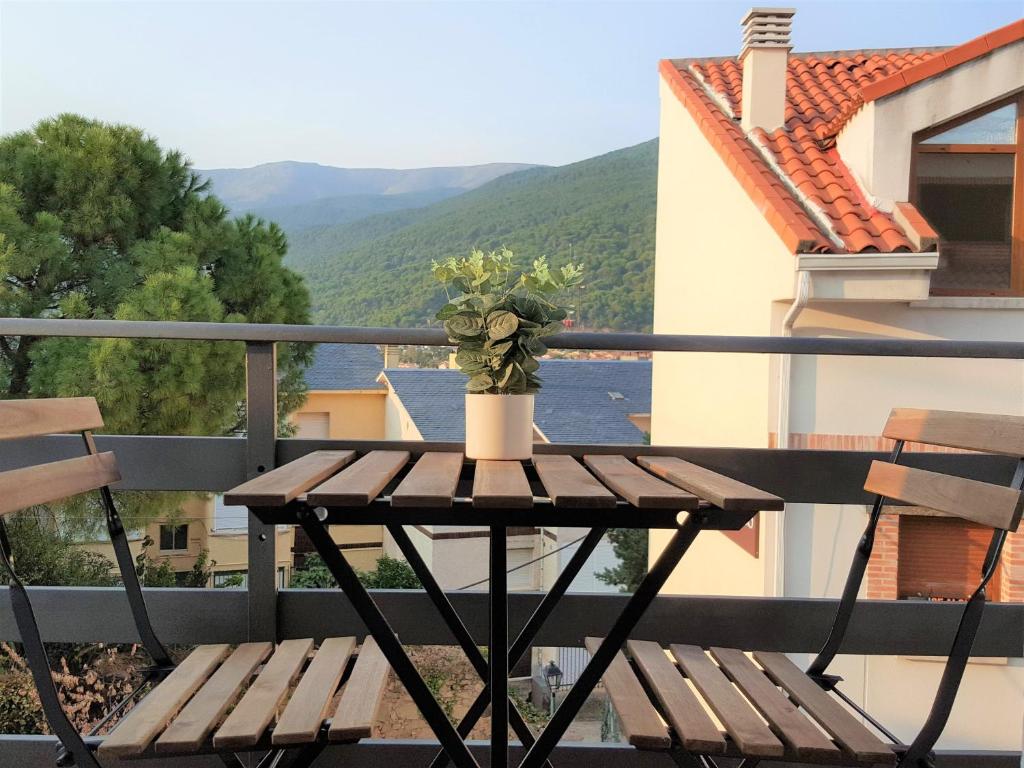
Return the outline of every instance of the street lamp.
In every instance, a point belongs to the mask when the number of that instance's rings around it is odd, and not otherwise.
[[[560,688],[562,680],[563,673],[553,660],[549,660],[548,664],[544,669],[544,675],[549,691],[549,715],[553,717],[556,707],[556,691]]]

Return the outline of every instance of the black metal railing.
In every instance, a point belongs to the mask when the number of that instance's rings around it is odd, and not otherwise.
[[[131,338],[206,341],[243,341],[246,345],[248,431],[244,437],[103,435],[95,438],[100,449],[117,451],[125,490],[170,490],[221,491],[310,451],[334,446],[363,450],[399,446],[411,452],[461,449],[455,443],[277,439],[275,343],[282,342],[448,345],[441,330],[383,328],[0,318],[0,336]],[[248,590],[146,590],[157,632],[170,643],[238,642],[251,637],[317,637],[364,632],[361,622],[336,591],[277,590],[273,530],[250,517]],[[636,636],[653,640],[800,652],[816,651],[835,610],[834,600],[660,596],[638,629]],[[876,452],[647,446],[559,445],[557,451],[577,454],[600,452],[675,454],[797,502],[828,504],[868,504],[862,485],[871,460],[885,456]],[[1024,342],[879,339],[702,336],[618,333],[564,333],[549,338],[550,348],[573,349],[1024,360]],[[961,611],[958,605],[871,600],[856,607],[843,653],[945,655]],[[124,593],[116,589],[41,587],[31,590],[44,639],[51,642],[130,642],[136,639]],[[543,646],[580,646],[588,632],[601,631],[621,609],[622,595],[568,595],[536,641]],[[455,641],[435,622],[423,620],[432,607],[423,593],[403,591],[378,595],[404,641],[413,644],[448,644]],[[1024,657],[1024,604],[990,604],[973,653],[977,656]],[[957,475],[1002,482],[1012,471],[1014,461],[988,455],[911,454],[907,463],[941,472],[955,466]],[[80,437],[54,436],[21,442],[18,453],[0,453],[0,470],[79,454]],[[52,738],[0,736],[0,765],[50,765]],[[556,754],[598,765],[662,765],[664,761],[630,750],[568,746]],[[487,636],[485,596],[461,592],[450,597],[482,644]],[[383,741],[358,757],[338,747],[337,765],[380,764],[389,758],[408,765],[413,744],[397,758],[388,757],[403,744]],[[942,765],[1019,766],[1020,754],[963,752],[939,756]],[[510,629],[520,627],[540,597],[535,594],[512,594],[510,598]],[[0,639],[18,640],[7,600],[0,600]],[[179,765],[206,765],[200,758]]]

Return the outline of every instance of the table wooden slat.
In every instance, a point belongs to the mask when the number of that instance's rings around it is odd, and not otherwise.
[[[835,762],[841,755],[839,748],[818,729],[741,650],[729,648],[711,648],[710,652],[721,668],[762,714],[777,735],[801,758],[810,762]]]
[[[392,494],[391,505],[397,507],[451,507],[463,465],[463,453],[428,452],[423,454]]]
[[[545,490],[556,508],[614,508],[617,503],[616,497],[591,475],[575,458],[565,455],[537,455],[532,460]]]
[[[651,508],[687,510],[697,509],[699,502],[698,498],[654,477],[621,455],[595,455],[584,455],[584,462],[606,486],[637,508]]]
[[[522,464],[517,461],[501,461],[481,460],[476,462],[472,494],[474,507],[496,509],[524,508],[528,509],[533,506],[533,495]]]
[[[273,644],[269,642],[258,642],[239,645],[182,710],[155,744],[155,752],[160,753],[191,754],[196,752],[219,723],[228,709],[237,699],[257,668],[272,652]]]
[[[288,745],[310,743],[314,740],[326,716],[328,708],[339,685],[356,642],[354,637],[335,637],[324,640],[292,695],[287,706],[274,729],[272,740],[273,745]]]
[[[315,487],[347,465],[355,458],[355,452],[350,450],[326,450],[313,452],[250,480],[228,491],[224,496],[224,504],[229,505],[254,506],[283,506],[311,488]]]
[[[410,455],[408,451],[388,451],[380,450],[370,452],[335,476],[310,491],[307,496],[308,503],[313,506],[366,506],[377,497],[380,493],[408,462]]]
[[[690,751],[711,754],[725,753],[726,745],[725,740],[703,705],[686,683],[680,672],[657,642],[630,640],[627,644],[627,649],[661,706],[666,718],[673,728],[684,748]]]
[[[99,748],[100,754],[118,758],[139,756],[205,681],[230,651],[230,646],[226,644],[198,646],[173,672],[139,703],[102,743]]]
[[[254,746],[266,730],[288,692],[289,688],[300,672],[313,646],[313,639],[294,639],[283,641],[241,700],[214,735],[213,742],[216,749],[242,749]]]
[[[890,762],[894,759],[892,750],[871,732],[847,709],[808,677],[781,652],[754,652],[754,658],[774,682],[779,685],[806,711],[811,714],[830,735],[843,747],[854,755],[857,760],[867,762]]]
[[[668,750],[671,746],[671,739],[668,731],[651,702],[624,655],[620,652],[615,657],[603,675],[602,680],[618,716],[624,734],[632,746],[642,749],[657,750]],[[587,650],[592,654],[596,653],[602,641],[600,638],[586,637],[585,642]]]
[[[669,649],[688,677],[707,702],[744,755],[755,757],[778,757],[783,755],[784,747],[722,672],[707,656],[699,646],[673,645]]]
[[[752,486],[675,457],[641,456],[636,460],[640,465],[659,477],[727,511],[759,511],[780,510],[784,508],[784,502],[781,498]]]
[[[364,640],[351,675],[344,688],[330,727],[328,737],[330,741],[351,741],[371,737],[379,706],[385,691],[390,669],[388,662],[372,637],[367,636]]]

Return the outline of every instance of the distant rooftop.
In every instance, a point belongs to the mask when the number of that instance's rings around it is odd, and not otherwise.
[[[313,361],[304,374],[309,390],[348,390],[383,389],[384,385],[376,380],[384,366],[383,355],[377,346],[365,344],[318,344],[315,350]]]
[[[630,414],[649,414],[651,409],[651,361],[568,360],[542,360],[539,373],[543,381],[543,387],[536,399],[534,423],[551,443],[609,443],[642,444],[645,436],[629,419]],[[456,370],[399,368],[385,369],[384,373],[425,440],[464,441],[464,413],[465,375]]]

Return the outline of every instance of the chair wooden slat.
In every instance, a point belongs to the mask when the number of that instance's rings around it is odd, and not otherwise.
[[[463,467],[463,453],[428,452],[423,454],[391,495],[391,504],[396,507],[451,507],[454,498],[460,474]]]
[[[353,464],[307,493],[308,504],[315,506],[366,506],[377,497],[380,493],[408,462],[410,455],[407,451],[387,451],[382,450],[369,452]]]
[[[499,461],[482,460],[476,461],[472,494],[474,507],[488,509],[531,508],[533,504],[533,494],[521,463],[517,461]]]
[[[59,433],[72,433],[101,428],[104,423],[95,398],[89,397],[13,400],[0,401],[0,440],[37,436]]]
[[[782,510],[784,506],[783,499],[732,478],[675,457],[641,456],[637,460],[640,465],[659,477],[707,501],[724,510],[741,512]]]
[[[0,517],[32,506],[51,502],[103,487],[118,482],[121,478],[113,452],[98,453],[9,471],[0,473]]]
[[[685,673],[710,706],[744,756],[760,757],[778,757],[783,755],[784,747],[731,683],[700,647],[685,645],[671,645],[670,650]]]
[[[388,662],[372,637],[367,636],[364,640],[351,675],[344,688],[329,730],[328,737],[331,742],[352,741],[371,737],[378,710],[385,691],[390,669]]]
[[[556,508],[614,508],[617,503],[616,497],[591,475],[575,458],[565,455],[537,455],[532,460],[545,490]]]
[[[1024,494],[1011,488],[876,460],[872,462],[864,488],[870,492],[916,505],[933,509],[996,528],[1016,530],[1020,522],[1024,499]]]
[[[240,644],[181,711],[155,743],[154,748],[156,753],[193,754],[200,748],[219,723],[228,709],[237,699],[257,668],[272,653],[273,645],[270,641]]]
[[[684,749],[705,754],[718,754],[725,752],[726,746],[724,738],[698,698],[685,682],[680,672],[657,642],[630,640],[627,644],[627,648],[641,674],[661,706],[666,718],[674,730]]]
[[[354,637],[335,637],[324,640],[292,695],[273,732],[272,743],[279,746],[309,743],[313,742],[327,714],[329,706],[341,680],[356,642]]]
[[[213,744],[216,749],[243,749],[254,746],[263,735],[287,694],[290,687],[300,672],[313,646],[313,639],[294,639],[283,641],[242,698],[214,735]]]
[[[781,652],[754,652],[754,658],[774,682],[780,686],[807,712],[845,749],[852,753],[859,762],[893,762],[893,751],[872,733],[852,714],[836,700],[809,678]]]
[[[143,753],[154,739],[166,726],[188,700],[200,687],[230,651],[230,646],[225,644],[199,646],[162,682],[142,700],[100,745],[99,754],[107,756],[121,758],[135,757]]]
[[[668,730],[648,698],[625,656],[620,652],[615,657],[601,678],[617,714],[624,734],[632,746],[642,749],[655,750],[668,750],[671,746],[671,739]],[[587,637],[584,641],[588,651],[594,655],[602,642],[600,638]]]
[[[224,496],[224,504],[258,507],[283,506],[311,488],[320,484],[351,462],[356,454],[351,450],[327,450],[313,452],[250,480],[228,491]]]
[[[777,735],[802,759],[813,762],[834,762],[842,756],[839,748],[817,728],[741,650],[729,648],[711,648],[710,652],[726,674],[762,714]]]
[[[888,438],[1019,457],[1024,457],[1024,416],[902,408],[895,408],[891,412],[882,434]]]
[[[697,497],[659,479],[654,477],[621,455],[595,455],[584,455],[584,462],[606,486],[637,508],[650,508],[688,510],[697,509],[699,502]]]

